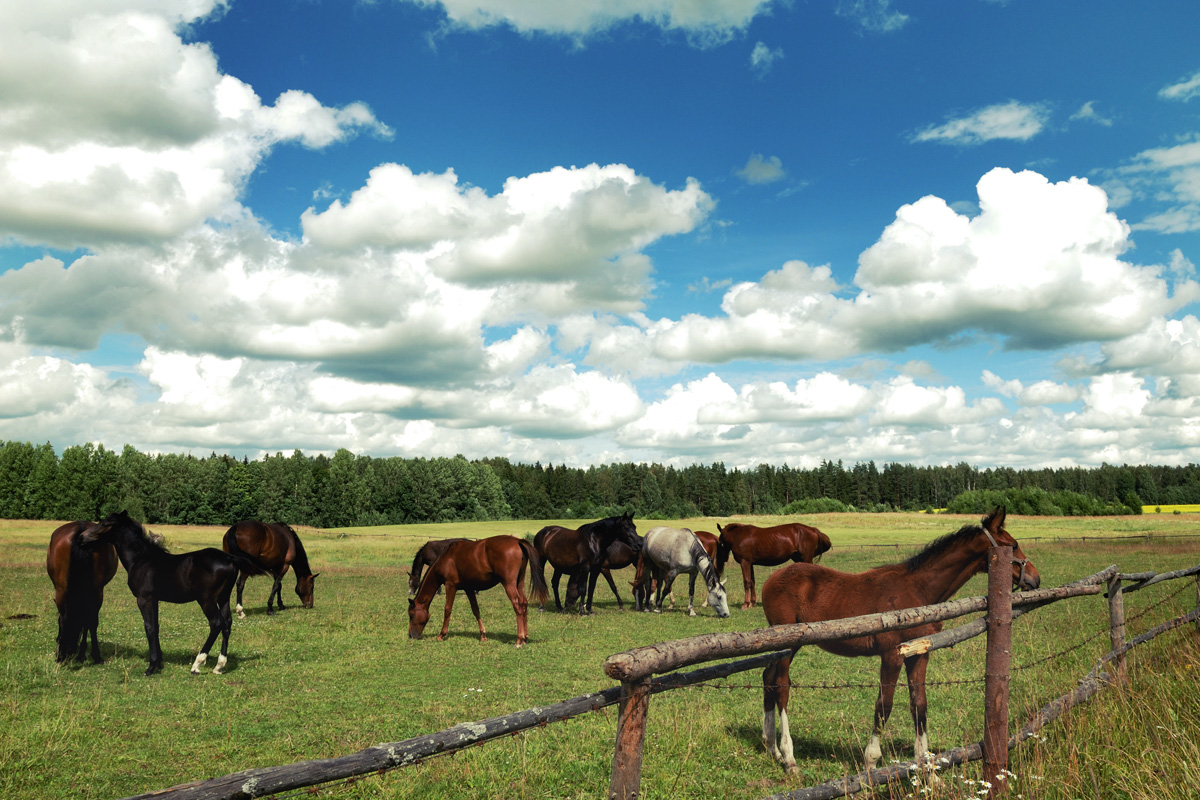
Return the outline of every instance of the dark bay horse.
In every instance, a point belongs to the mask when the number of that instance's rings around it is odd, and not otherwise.
[[[626,568],[637,564],[639,551],[629,546],[625,541],[615,540],[608,547],[600,572],[610,587],[617,601],[618,608],[623,610],[624,605],[612,575],[612,571]],[[580,593],[577,579],[573,577],[568,581],[567,606],[571,607],[579,598]],[[560,573],[555,568],[555,584]],[[638,535],[638,541],[642,542],[642,537]]]
[[[702,576],[706,584],[709,602],[719,618],[729,617],[727,597],[712,562],[699,538],[689,529],[658,526],[646,533],[638,564],[635,593],[641,606],[644,599],[644,610],[660,612],[664,596],[668,594],[676,577],[685,573],[689,575],[689,616],[697,616],[694,607],[694,589],[697,575]],[[657,582],[657,593],[655,606],[649,602],[651,578]]]
[[[741,523],[731,523],[722,528],[719,524],[717,567],[719,575],[724,578],[725,565],[731,553],[741,567],[745,592],[742,610],[752,608],[758,602],[753,569],[753,565],[776,566],[788,561],[814,563],[817,557],[831,548],[830,538],[816,528],[799,523],[790,523],[765,528]]]
[[[592,603],[596,584],[610,545],[615,541],[622,541],[636,553],[642,546],[630,513],[585,524],[576,530],[557,526],[546,526],[535,535],[534,544],[543,561],[550,563],[554,570],[552,584],[557,610],[564,610],[559,598],[558,586],[561,575],[566,573],[579,587],[580,613],[592,613]]]
[[[809,563],[792,564],[771,575],[764,584],[763,606],[769,625],[822,621],[935,604],[949,600],[973,575],[987,570],[987,550],[996,543],[1014,547],[1013,583],[1020,588],[1035,589],[1040,585],[1039,573],[1004,527],[1005,509],[997,508],[978,525],[970,525],[936,540],[905,561],[852,575]],[[843,656],[877,656],[881,659],[880,688],[875,707],[872,737],[864,752],[864,766],[871,770],[881,757],[880,733],[889,715],[901,665],[906,668],[910,709],[915,726],[914,759],[924,761],[928,748],[925,681],[928,653],[903,658],[896,648],[906,640],[930,635],[942,628],[941,622],[817,645],[826,651]],[[790,773],[797,770],[786,710],[790,691],[789,668],[796,651],[764,670],[764,704],[763,743]],[[780,741],[775,742],[775,711],[779,713]]]
[[[476,593],[503,583],[505,591],[513,607],[517,621],[517,648],[522,647],[529,640],[527,611],[528,601],[523,586],[526,567],[530,565],[531,589],[538,602],[545,603],[547,592],[539,556],[533,544],[513,536],[501,535],[476,541],[464,539],[452,542],[441,556],[429,567],[415,597],[409,600],[409,637],[419,640],[430,617],[429,607],[440,586],[445,585],[445,605],[443,626],[436,640],[443,641],[447,635],[453,603],[458,588],[466,593],[479,627],[481,642],[487,640],[485,628],[481,618]]]
[[[86,545],[79,535],[94,523],[77,521],[62,525],[52,533],[47,553],[46,568],[55,590],[55,602],[58,609],[58,629],[56,651],[56,661],[61,662],[68,660],[74,652],[78,661],[83,661],[87,650],[88,635],[91,634],[91,656],[94,663],[102,663],[98,638],[98,616],[103,602],[104,588],[116,573],[118,561],[115,549],[108,544]]]
[[[282,579],[291,567],[297,576],[295,590],[304,608],[313,609],[314,580],[319,574],[312,571],[305,549],[299,537],[291,527],[282,523],[264,523],[253,520],[244,520],[231,526],[224,535],[222,545],[225,553],[239,553],[248,557],[262,569],[257,574],[267,573],[273,576],[274,582],[268,598],[267,615],[274,615],[273,601],[277,599],[280,611],[285,610],[282,598]],[[244,586],[252,573],[242,571],[237,581],[236,612],[240,618],[245,618],[242,601]]]
[[[263,574],[263,570],[247,556],[209,548],[178,555],[172,554],[148,535],[142,527],[123,511],[112,515],[79,534],[85,543],[108,543],[115,547],[117,555],[128,574],[128,584],[141,612],[149,647],[149,666],[144,674],[150,675],[162,669],[163,659],[159,641],[158,607],[159,601],[175,603],[198,602],[209,622],[209,636],[193,663],[191,673],[198,674],[207,660],[209,650],[220,633],[222,637],[221,649],[214,674],[220,674],[227,662],[227,651],[232,622],[229,600],[240,570],[252,574]]]
[[[431,566],[445,551],[452,543],[460,541],[468,541],[464,538],[446,538],[448,539],[430,540],[419,548],[413,559],[409,580],[409,598],[414,597],[420,587],[422,575],[426,567]]]

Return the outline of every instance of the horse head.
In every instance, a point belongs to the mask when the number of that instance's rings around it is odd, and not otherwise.
[[[1013,547],[1012,579],[1014,588],[1028,590],[1037,589],[1040,585],[1040,575],[1032,562],[1024,553],[1016,539],[1004,527],[1006,512],[1005,506],[998,506],[993,512],[982,520],[982,528],[992,546],[1005,545]]]
[[[408,613],[410,622],[408,635],[410,639],[421,639],[423,631],[430,617],[428,605],[418,606],[414,599],[409,599],[408,604]]]
[[[126,511],[113,512],[107,517],[84,531],[80,536],[81,543],[92,544],[99,541],[111,542],[113,535],[118,529],[139,528],[136,522],[130,517]]]
[[[295,590],[304,608],[309,609],[314,608],[314,602],[313,598],[314,590],[314,580],[321,573],[313,573],[309,575],[298,577]]]

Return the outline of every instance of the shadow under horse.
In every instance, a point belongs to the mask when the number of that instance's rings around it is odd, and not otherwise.
[[[544,563],[548,562],[553,568],[552,585],[557,611],[563,611],[558,588],[561,575],[569,575],[568,588],[573,581],[578,587],[580,613],[590,614],[596,585],[610,547],[615,540],[623,542],[636,553],[641,550],[641,541],[630,513],[590,522],[575,530],[555,525],[544,527],[535,535],[534,544]]]
[[[1005,509],[999,506],[978,525],[969,525],[937,539],[905,561],[852,574],[809,563],[792,564],[772,574],[763,585],[763,609],[771,626],[824,621],[930,605],[948,601],[973,575],[987,571],[987,550],[1000,544],[1013,547],[1012,582],[1018,588],[1037,589],[1041,578],[1014,538],[1004,529]],[[875,707],[871,738],[864,752],[864,768],[873,769],[881,756],[881,731],[889,716],[901,666],[906,668],[910,709],[915,728],[914,759],[922,763],[928,755],[926,680],[928,652],[903,658],[897,649],[904,641],[928,636],[942,629],[938,621],[909,628],[817,644],[822,649],[840,656],[877,656],[881,659],[879,692]],[[763,744],[788,772],[797,772],[787,714],[790,686],[789,670],[796,650],[763,670],[764,695]],[[779,740],[776,744],[775,713],[779,715]]]
[[[163,668],[163,659],[159,639],[158,606],[160,602],[199,604],[209,622],[209,635],[190,669],[197,675],[207,660],[209,651],[219,634],[223,638],[214,674],[220,674],[227,663],[228,642],[232,624],[229,600],[240,570],[254,575],[263,574],[263,569],[246,557],[211,548],[175,555],[149,536],[142,526],[122,511],[111,515],[80,534],[85,543],[107,543],[113,546],[128,575],[128,584],[141,612],[149,647],[149,665],[145,673],[148,677]]]
[[[58,611],[58,631],[56,643],[56,661],[65,662],[75,652],[77,661],[83,661],[88,648],[89,633],[91,638],[91,655],[93,662],[99,664],[103,661],[99,648],[98,629],[99,612],[103,602],[104,588],[115,575],[118,563],[117,553],[111,544],[87,545],[80,535],[94,524],[85,520],[63,524],[52,533],[47,553],[46,568],[55,590],[55,601]]]
[[[248,558],[262,569],[257,573],[241,572],[236,584],[236,612],[241,619],[245,618],[242,601],[244,587],[251,574],[271,574],[274,580],[267,602],[267,615],[274,615],[273,601],[278,600],[279,611],[286,610],[282,598],[282,579],[290,568],[294,569],[296,577],[295,591],[304,609],[314,608],[314,582],[319,573],[312,572],[307,554],[300,538],[290,526],[282,523],[264,523],[254,520],[243,520],[231,526],[223,537],[222,548],[225,552]]]

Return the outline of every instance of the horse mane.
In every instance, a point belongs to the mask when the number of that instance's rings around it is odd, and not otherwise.
[[[920,551],[903,562],[908,572],[913,572],[918,570],[932,559],[942,554],[962,540],[971,538],[979,534],[984,529],[978,524],[966,524],[958,531],[943,535],[927,545]]]
[[[292,528],[285,523],[280,523],[293,537],[295,544],[295,554],[292,565],[298,576],[306,576],[312,573],[307,554],[300,538]]]
[[[702,544],[692,531],[687,531],[692,534],[692,538],[689,548],[691,556],[694,562],[701,566],[703,576],[707,587],[711,590],[714,586],[718,585],[720,580],[717,574],[712,561],[709,557]]]

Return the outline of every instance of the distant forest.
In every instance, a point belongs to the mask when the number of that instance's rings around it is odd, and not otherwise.
[[[812,470],[763,464],[750,469],[727,468],[723,463],[682,467],[626,463],[586,467],[513,463],[504,458],[377,458],[340,449],[333,456],[277,453],[254,461],[223,455],[144,454],[127,444],[120,453],[92,444],[67,447],[59,457],[50,444],[0,441],[0,519],[96,519],[120,509],[149,524],[226,524],[248,518],[327,528],[427,522],[515,519],[594,519],[628,510],[643,519],[813,513],[838,510],[885,511],[943,508],[962,513],[983,513],[1001,501],[1018,514],[1079,515],[1140,513],[1142,505],[1200,503],[1200,466],[1114,466],[1030,469],[924,466],[824,461]]]

